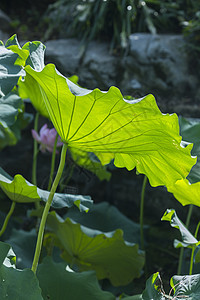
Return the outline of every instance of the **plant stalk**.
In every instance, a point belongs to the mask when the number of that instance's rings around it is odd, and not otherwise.
[[[2,228],[0,231],[0,237],[2,236],[5,231],[7,227],[8,222],[10,218],[13,213],[15,208],[16,202],[12,201],[12,204],[8,213],[6,216],[5,220],[4,221]]]
[[[196,248],[195,244],[192,249],[191,257],[190,262],[189,276],[190,275],[192,275],[193,267],[194,253],[194,252]],[[199,222],[196,228],[194,236],[197,240],[197,237],[200,225],[200,222]]]
[[[32,266],[32,270],[35,274],[36,272],[40,255],[42,246],[43,238],[45,227],[46,221],[53,198],[54,195],[60,180],[65,164],[65,161],[67,149],[67,144],[63,144],[62,149],[60,161],[57,173],[51,188],[48,199],[45,206],[42,216],[38,234],[36,247],[33,262]]]
[[[34,142],[33,157],[32,174],[32,183],[37,186],[37,160],[38,148],[38,144],[36,140],[34,138]],[[34,125],[34,129],[37,133],[38,131],[38,124],[39,116],[39,112],[37,112],[35,116]]]
[[[177,272],[177,275],[181,275],[182,264],[183,260],[184,248],[181,248],[180,251],[179,260]],[[189,227],[189,226],[192,214],[193,206],[194,205],[190,205],[189,208],[186,220],[186,225],[185,223],[187,230]],[[191,263],[190,265],[190,270],[191,268]]]
[[[141,245],[141,249],[144,250],[144,236],[143,227],[144,211],[144,204],[145,190],[147,182],[147,178],[145,174],[142,187],[141,195],[140,208],[140,235]]]
[[[57,132],[54,144],[53,152],[52,152],[51,167],[49,181],[48,186],[48,190],[49,192],[52,184],[53,177],[55,166],[56,150],[58,138],[58,134]]]

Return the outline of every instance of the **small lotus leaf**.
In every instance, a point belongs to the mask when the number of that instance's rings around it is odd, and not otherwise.
[[[49,192],[36,187],[23,178],[25,177],[18,174],[13,179],[0,167],[0,187],[12,201],[23,203],[33,202],[42,200],[46,202],[49,196]],[[89,196],[75,195],[55,193],[52,204],[52,207],[57,208],[70,207],[74,205],[78,207],[80,211],[88,211],[92,204],[92,200]]]

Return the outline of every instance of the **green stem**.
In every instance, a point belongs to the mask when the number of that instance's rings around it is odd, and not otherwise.
[[[196,248],[195,244],[192,249],[191,257],[190,262],[189,276],[190,275],[192,275],[193,265],[194,256],[194,252]],[[196,228],[196,230],[194,236],[197,240],[197,237],[200,225],[200,222],[199,222]]]
[[[181,275],[182,264],[183,260],[184,248],[181,248],[179,257],[179,261],[178,266],[177,275]],[[193,206],[194,205],[190,205],[189,208],[186,220],[186,227],[188,230],[190,222],[192,214]]]
[[[9,211],[5,219],[1,230],[0,231],[0,236],[2,236],[5,231],[7,227],[8,222],[10,218],[13,213],[15,208],[16,202],[13,201]]]
[[[36,273],[38,263],[41,251],[43,239],[44,231],[47,217],[53,198],[54,195],[60,180],[64,167],[65,163],[65,159],[67,150],[67,144],[63,144],[62,149],[61,155],[60,162],[57,173],[50,191],[48,199],[45,206],[41,220],[41,221],[38,234],[37,241],[34,258],[33,260],[32,269],[33,272]]]
[[[177,272],[177,275],[181,275],[182,264],[183,260],[184,248],[182,248],[180,249],[179,260]]]
[[[144,178],[142,188],[141,194],[140,209],[140,235],[141,245],[141,249],[144,250],[144,239],[143,226],[144,210],[144,202],[145,190],[147,182],[147,178],[145,175]]]
[[[32,183],[37,186],[37,177],[36,173],[37,167],[37,160],[38,148],[38,144],[36,140],[34,138],[34,142],[33,157],[32,174]],[[34,129],[37,133],[38,131],[38,124],[39,116],[39,112],[37,112],[35,116],[34,125]]]
[[[190,261],[189,275],[192,275],[193,266],[194,252],[196,248],[196,246],[194,246],[193,245],[192,250]]]
[[[186,227],[188,230],[189,227],[192,214],[193,209],[193,205],[190,205],[189,208],[186,221]]]
[[[56,150],[58,138],[58,134],[56,134],[55,143],[54,141],[54,146],[52,154],[51,164],[51,168],[49,180],[48,187],[48,191],[50,190],[52,183],[53,177],[55,166]]]

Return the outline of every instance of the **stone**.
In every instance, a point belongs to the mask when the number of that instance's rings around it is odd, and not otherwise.
[[[191,64],[191,56],[187,53],[186,43],[182,35],[154,35],[146,33],[135,33],[130,36],[130,45],[128,54],[122,56],[114,55],[109,52],[109,44],[96,41],[89,43],[83,54],[80,42],[74,38],[50,41],[46,43],[47,48],[46,53],[46,62],[52,62],[56,64],[58,69],[66,76],[70,76],[75,74],[79,76],[79,84],[90,89],[99,88],[102,90],[108,90],[111,85],[117,86],[121,90],[123,95],[130,95],[137,98],[150,93],[154,95],[162,111],[167,112],[173,112],[175,106],[180,109],[177,113],[184,113],[185,118],[189,116],[183,106],[186,98],[192,106],[199,101],[199,67],[193,68]],[[191,117],[200,117],[198,113],[196,114],[193,109]]]
[[[78,75],[80,68],[80,44],[78,40],[74,39],[62,39],[58,40],[52,40],[48,41],[45,43],[46,47],[46,63],[52,62],[56,65],[60,72],[66,74],[64,75],[70,76],[76,74]]]

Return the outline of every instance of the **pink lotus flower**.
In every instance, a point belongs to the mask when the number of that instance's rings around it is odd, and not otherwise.
[[[33,129],[31,130],[33,138],[40,144],[40,148],[41,152],[45,153],[46,151],[53,152],[54,145],[57,133],[58,132],[54,129],[56,128],[48,129],[47,124],[44,124],[40,130],[39,134],[34,130]],[[60,137],[58,137],[57,146],[58,147],[62,146],[63,144],[61,141]],[[58,153],[58,151],[55,152]]]

